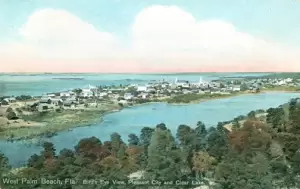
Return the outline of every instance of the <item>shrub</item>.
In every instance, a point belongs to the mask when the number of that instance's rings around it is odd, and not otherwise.
[[[7,113],[12,112],[13,112],[13,109],[10,107],[9,106],[6,110]]]
[[[15,112],[11,111],[9,112],[8,112],[6,117],[7,117],[8,120],[11,120],[18,119],[18,118]]]

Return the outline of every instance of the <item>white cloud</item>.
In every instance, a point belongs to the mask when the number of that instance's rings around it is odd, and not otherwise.
[[[25,24],[20,29],[20,33],[24,39],[23,43],[27,44],[34,47],[38,50],[38,54],[47,58],[54,57],[58,58],[69,57],[89,57],[98,56],[113,51],[117,46],[117,41],[111,33],[99,31],[92,25],[71,14],[67,11],[51,9],[44,9],[35,12],[30,16]]]
[[[289,49],[273,43],[270,43],[239,31],[231,24],[227,22],[218,20],[210,20],[198,21],[189,13],[175,6],[168,6],[154,5],[143,10],[137,15],[132,28],[133,50],[141,56],[152,57],[164,57],[171,65],[174,60],[181,61],[185,66],[192,65],[197,66],[205,62],[211,64],[220,64],[241,63],[246,60],[249,61],[253,60],[252,64],[261,62],[272,61],[275,63],[281,63],[287,56],[290,58],[299,58],[294,50]],[[183,60],[190,60],[188,62]]]
[[[78,17],[64,10],[45,9],[34,12],[19,30],[22,40],[17,42],[0,46],[0,58],[11,62],[15,65],[7,65],[7,70],[10,66],[18,69],[25,61],[24,70],[30,68],[29,64],[37,70],[41,70],[51,66],[54,70],[71,69],[78,71],[83,69],[106,68],[112,70],[132,69],[137,71],[156,70],[198,71],[209,66],[234,69],[238,66],[245,67],[245,72],[249,68],[258,69],[265,64],[272,68],[282,69],[286,67],[290,69],[300,69],[300,64],[296,64],[300,59],[300,53],[299,49],[287,47],[260,39],[238,30],[229,22],[218,20],[198,20],[189,13],[175,6],[168,6],[154,5],[144,9],[136,15],[131,30],[131,48],[124,49],[116,37],[112,33],[101,31]]]

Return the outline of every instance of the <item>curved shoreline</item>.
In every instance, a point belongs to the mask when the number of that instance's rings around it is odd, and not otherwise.
[[[136,104],[134,104],[131,106],[127,106],[111,109],[106,111],[102,111],[98,109],[97,110],[93,110],[83,111],[86,112],[91,112],[91,114],[100,113],[95,115],[94,115],[90,118],[81,120],[77,123],[69,124],[67,123],[59,128],[55,128],[55,125],[48,129],[50,130],[41,131],[37,131],[37,133],[31,133],[26,136],[22,136],[13,138],[9,138],[8,136],[9,134],[3,136],[2,135],[0,140],[5,140],[13,142],[16,141],[24,141],[36,139],[46,138],[50,138],[53,136],[57,135],[57,133],[62,132],[68,130],[73,130],[74,128],[81,127],[85,127],[93,125],[98,123],[102,123],[103,121],[103,117],[109,114],[120,111],[127,108],[135,107],[143,105],[158,103],[163,103],[171,105],[182,105],[196,104],[209,101],[214,100],[229,98],[246,95],[254,95],[268,93],[300,93],[300,91],[294,91],[272,90],[264,90],[258,93],[248,93],[242,92],[234,94],[227,95],[208,98],[205,98],[193,101],[186,103],[168,103],[167,100],[169,99],[165,99],[154,101]],[[23,129],[27,129],[29,128],[25,128]],[[9,130],[8,133],[10,132]]]

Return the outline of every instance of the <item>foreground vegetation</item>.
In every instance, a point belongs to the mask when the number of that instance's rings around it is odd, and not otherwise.
[[[95,137],[83,139],[72,149],[64,149],[57,153],[52,143],[43,143],[44,150],[39,154],[33,155],[28,161],[26,167],[18,171],[11,171],[6,157],[0,155],[0,168],[2,181],[8,178],[12,179],[21,178],[26,179],[59,179],[63,181],[69,178],[74,179],[79,183],[75,184],[68,182],[61,184],[46,184],[36,183],[2,184],[2,188],[13,189],[37,188],[42,189],[101,189],[125,189],[154,188],[148,184],[143,185],[131,184],[114,184],[113,180],[129,182],[128,174],[138,171],[143,180],[156,180],[164,183],[156,188],[194,188],[201,183],[217,189],[255,189],[294,188],[300,188],[300,106],[299,99],[293,99],[289,103],[276,108],[267,109],[266,119],[258,119],[253,111],[246,116],[241,116],[233,120],[234,126],[231,132],[223,128],[229,122],[219,123],[216,128],[207,129],[202,122],[198,122],[195,128],[185,125],[179,125],[176,136],[172,135],[164,123],[160,124],[155,128],[143,127],[139,137],[130,133],[128,142],[123,141],[118,133],[112,133],[110,141],[103,142]],[[82,184],[82,179],[101,179],[111,181],[107,184]],[[178,185],[176,180],[187,181],[187,185]],[[242,125],[240,120],[245,120]],[[196,185],[190,184],[196,181]]]

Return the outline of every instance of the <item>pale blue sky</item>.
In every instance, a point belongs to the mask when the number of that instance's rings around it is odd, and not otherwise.
[[[255,36],[273,40],[287,44],[300,46],[300,1],[294,0],[0,0],[0,41],[9,41],[17,39],[18,35],[18,29],[25,23],[27,19],[34,11],[45,8],[62,9],[68,11],[86,21],[92,24],[99,29],[113,33],[126,40],[131,25],[137,13],[146,7],[154,4],[169,5],[175,5],[192,14],[198,20],[213,19],[224,20],[233,24],[238,30],[249,33]]]
[[[131,72],[206,71],[300,71],[300,0],[0,0],[0,62],[6,62],[0,69],[9,72],[15,71],[60,72]]]

